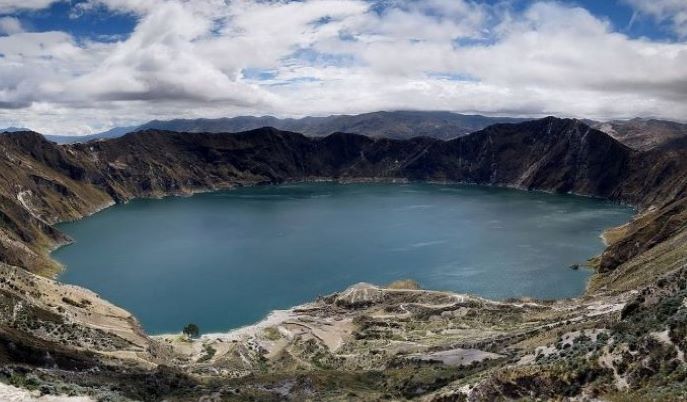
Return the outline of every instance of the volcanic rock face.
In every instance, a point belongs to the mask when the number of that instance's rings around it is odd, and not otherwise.
[[[590,392],[603,395],[627,385],[641,387],[649,376],[642,374],[642,362],[623,352],[624,347],[659,353],[651,338],[665,339],[665,329],[676,359],[684,351],[677,341],[686,322],[668,321],[669,314],[651,318],[646,311],[655,305],[682,318],[683,310],[674,303],[685,292],[683,267],[687,259],[687,149],[679,146],[637,151],[576,120],[550,118],[516,124],[499,124],[449,142],[426,137],[398,140],[340,133],[318,138],[266,128],[235,134],[178,133],[148,130],[105,141],[60,146],[30,132],[0,134],[0,262],[42,274],[54,273],[57,267],[47,254],[50,248],[69,240],[50,225],[83,217],[111,204],[139,197],[156,197],[240,186],[310,180],[411,180],[463,182],[597,196],[638,206],[641,213],[630,223],[613,231],[609,246],[598,261],[599,271],[584,301],[559,302],[559,306],[542,303],[498,303],[446,293],[415,290],[387,290],[364,284],[298,309],[234,338],[180,342],[176,339],[152,339],[144,335],[132,317],[85,291],[79,291],[7,265],[1,265],[0,307],[4,311],[0,325],[0,363],[28,368],[50,364],[74,370],[104,365],[104,373],[83,375],[40,372],[44,383],[76,382],[91,390],[93,382],[119,384],[121,393],[133,398],[154,400],[172,396],[174,384],[187,387],[181,401],[200,390],[228,392],[229,386],[253,390],[245,397],[275,397],[285,388],[316,399],[344,397],[328,388],[364,390],[368,398],[385,397],[376,391],[383,388],[396,397],[476,398],[523,397],[536,394],[546,398]],[[660,335],[637,335],[619,320],[621,309],[625,318],[630,317]],[[464,392],[461,376],[479,378],[472,392]],[[563,345],[584,336],[585,346],[568,353]],[[368,370],[375,375],[365,378],[352,376],[352,370]],[[306,378],[293,379],[293,370],[307,370]],[[674,279],[670,287],[657,278],[666,275]],[[173,367],[150,370],[163,361]],[[644,288],[641,298],[628,292]],[[180,374],[181,369],[195,373],[191,378]],[[198,378],[212,377],[212,387]],[[666,354],[664,361],[682,365]],[[0,373],[12,377],[16,368]],[[635,378],[620,371],[629,367]],[[40,353],[49,350],[52,361]],[[629,299],[633,308],[622,310]],[[589,378],[574,370],[587,370]]]
[[[105,190],[117,200],[138,196],[147,196],[246,183],[276,183],[289,180],[304,180],[317,177],[339,179],[372,178],[402,178],[420,180],[444,180],[508,186],[620,198],[624,197],[621,186],[635,152],[602,133],[573,120],[549,119],[515,125],[497,125],[471,135],[446,142],[428,138],[415,138],[411,140],[373,139],[359,135],[338,133],[322,138],[309,138],[299,134],[266,128],[232,135],[180,133],[149,131],[132,134],[116,140],[76,145],[66,149],[81,162],[87,181]]]
[[[687,177],[681,173],[687,171],[681,149],[637,152],[576,120],[548,118],[519,124],[499,124],[467,136],[448,141],[419,137],[408,140],[374,139],[358,135],[340,133],[321,138],[309,138],[300,134],[267,128],[236,134],[212,134],[145,131],[110,140],[58,147],[35,133],[9,133],[1,136],[0,210],[4,223],[0,230],[0,258],[5,262],[25,267],[35,272],[55,270],[55,264],[46,255],[45,248],[68,240],[48,225],[58,221],[76,219],[116,202],[122,202],[135,197],[156,197],[244,185],[316,179],[350,180],[371,179],[398,179],[464,182],[598,196],[643,207],[654,205],[660,207],[681,200],[687,187]],[[609,270],[675,232],[675,217],[668,226],[664,218],[675,213],[656,214],[649,224],[633,225],[628,238],[613,245],[601,260],[603,270]]]
[[[626,121],[614,121],[602,123],[598,122],[591,123],[593,127],[607,133],[619,141],[634,149],[644,151],[660,147],[670,147],[670,145],[675,140],[687,138],[687,124],[683,124],[675,122],[662,120],[636,118]]]
[[[47,141],[39,134],[26,132],[0,134],[0,261],[23,267],[35,272],[44,272],[54,270],[56,265],[46,257],[47,248],[69,241],[66,237],[54,229],[50,225],[59,221],[76,219],[92,213],[112,201],[108,195],[90,184],[83,181],[85,173],[80,161],[70,155],[68,150],[58,147]]]

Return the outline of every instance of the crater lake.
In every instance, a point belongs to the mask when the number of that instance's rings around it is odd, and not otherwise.
[[[604,229],[626,223],[633,214],[633,209],[597,199],[467,185],[423,184],[361,184],[307,183],[247,188],[163,199],[141,199],[118,205],[79,221],[57,226],[76,241],[55,251],[52,256],[66,267],[59,280],[86,287],[133,313],[150,334],[178,332],[189,322],[197,323],[203,333],[224,331],[259,321],[271,310],[288,308],[363,282],[383,285],[400,279],[415,279],[423,288],[473,294],[498,300],[512,297],[563,298],[580,296],[592,271],[586,268],[570,269],[570,265],[582,264],[605,249],[600,236]]]

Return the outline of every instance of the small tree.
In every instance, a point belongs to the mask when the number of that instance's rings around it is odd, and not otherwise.
[[[183,334],[190,338],[197,338],[200,336],[200,332],[199,328],[196,324],[192,323],[190,323],[184,327],[182,333],[183,331]]]

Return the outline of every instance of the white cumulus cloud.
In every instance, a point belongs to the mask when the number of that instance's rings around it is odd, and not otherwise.
[[[0,125],[26,126],[49,133],[86,133],[116,125],[138,123],[157,118],[230,116],[240,114],[270,114],[292,116],[363,112],[386,109],[431,109],[529,116],[552,114],[594,118],[621,118],[645,115],[684,120],[687,111],[687,42],[663,42],[628,37],[585,9],[556,2],[534,2],[521,12],[503,3],[488,5],[462,0],[429,0],[416,2],[385,0],[383,4],[360,0],[251,1],[245,0],[91,0],[74,5],[74,18],[93,12],[124,13],[136,16],[136,29],[123,40],[104,42],[75,38],[64,32],[23,32],[17,29],[0,38]]]
[[[0,17],[0,34],[10,35],[18,33],[25,31],[24,30],[20,21],[20,20],[14,17]]]
[[[660,21],[669,21],[676,34],[683,38],[687,36],[687,1],[683,0],[623,0],[636,9],[638,13],[652,17]]]
[[[53,4],[62,0],[0,0],[0,14],[14,12],[20,10],[38,10],[46,8]]]

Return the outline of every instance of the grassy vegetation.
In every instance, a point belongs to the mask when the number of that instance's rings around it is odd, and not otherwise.
[[[263,332],[264,337],[269,340],[272,341],[276,341],[280,339],[281,335],[276,327],[267,327]]]
[[[215,355],[217,351],[217,350],[210,345],[206,344],[204,345],[203,346],[203,350],[204,354],[196,361],[200,363],[206,362],[212,359]]]

